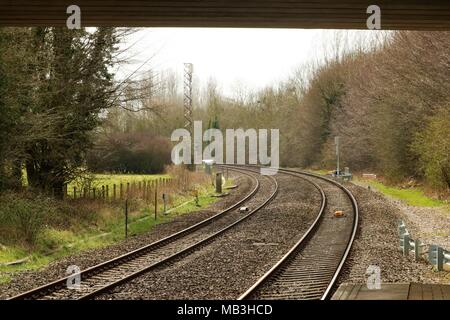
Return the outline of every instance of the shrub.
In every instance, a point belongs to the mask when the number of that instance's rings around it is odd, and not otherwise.
[[[31,246],[35,244],[37,238],[47,222],[55,212],[54,208],[50,199],[40,196],[21,194],[13,194],[11,193],[0,196],[0,223],[2,231],[0,236],[4,242],[8,243],[17,241]]]
[[[90,170],[96,172],[112,172],[131,173],[154,174],[163,172],[164,166],[170,163],[171,146],[168,139],[144,134],[130,133],[120,133],[109,136],[106,140],[99,143],[93,151],[89,153],[87,164]]]
[[[412,145],[412,148],[418,156],[422,171],[428,183],[429,183],[433,186],[444,189],[450,188],[450,125],[450,104],[435,116],[432,117],[423,131],[416,135],[416,139]]]

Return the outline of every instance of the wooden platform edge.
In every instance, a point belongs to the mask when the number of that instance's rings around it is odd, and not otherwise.
[[[331,300],[450,300],[450,284],[402,283],[387,283],[381,284],[381,289],[370,289],[364,284],[346,284],[341,284],[331,298]]]

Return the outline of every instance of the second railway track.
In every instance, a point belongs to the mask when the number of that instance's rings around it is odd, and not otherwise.
[[[358,206],[356,200],[350,191],[336,181],[309,173],[287,170],[280,170],[281,172],[303,176],[315,185],[321,193],[323,199],[321,208],[316,219],[308,230],[282,258],[248,290],[240,296],[238,300],[249,299],[300,299],[304,300],[325,299],[329,296],[346,260],[354,240],[358,224]],[[344,217],[338,218],[333,215],[334,210],[342,210],[346,213]]]

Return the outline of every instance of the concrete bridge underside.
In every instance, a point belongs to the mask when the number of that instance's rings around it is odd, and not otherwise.
[[[365,29],[367,16],[366,10],[369,5],[378,5],[381,9],[382,29],[439,30],[450,30],[450,0],[337,0],[187,0],[25,0],[0,0],[0,26],[64,26],[67,18],[66,8],[74,3],[81,8],[82,26],[118,26],[141,27],[256,27],[285,28],[322,28],[345,29]]]

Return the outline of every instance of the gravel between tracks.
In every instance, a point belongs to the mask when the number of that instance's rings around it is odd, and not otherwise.
[[[55,280],[65,276],[66,268],[71,265],[76,265],[83,269],[92,266],[133,250],[162,238],[185,228],[211,216],[224,209],[230,206],[249,193],[255,187],[250,178],[239,173],[230,171],[230,176],[235,179],[235,183],[239,185],[238,189],[230,190],[230,195],[222,199],[203,210],[186,214],[176,217],[173,221],[157,225],[149,232],[128,239],[119,243],[99,249],[88,250],[60,259],[49,264],[46,268],[36,271],[27,271],[15,273],[11,281],[6,284],[0,285],[0,299],[5,299],[20,293]]]
[[[320,204],[320,196],[316,189],[309,183],[303,180],[281,174],[277,178],[280,188],[277,197],[266,207],[242,223],[233,228],[210,244],[192,254],[165,267],[145,274],[98,297],[100,299],[235,299],[249,287],[273,265],[303,234],[312,222],[318,212]]]
[[[338,284],[345,283],[365,283],[367,279],[365,273],[370,264],[380,267],[381,271],[381,281],[384,283],[407,282],[440,283],[450,283],[449,273],[443,272],[434,272],[431,266],[424,262],[415,262],[413,258],[405,258],[399,250],[399,240],[397,232],[397,224],[399,219],[402,215],[400,209],[391,202],[386,199],[383,195],[352,184],[347,184],[347,186],[357,199],[360,211],[360,217],[357,235],[348,259],[338,280]]]

